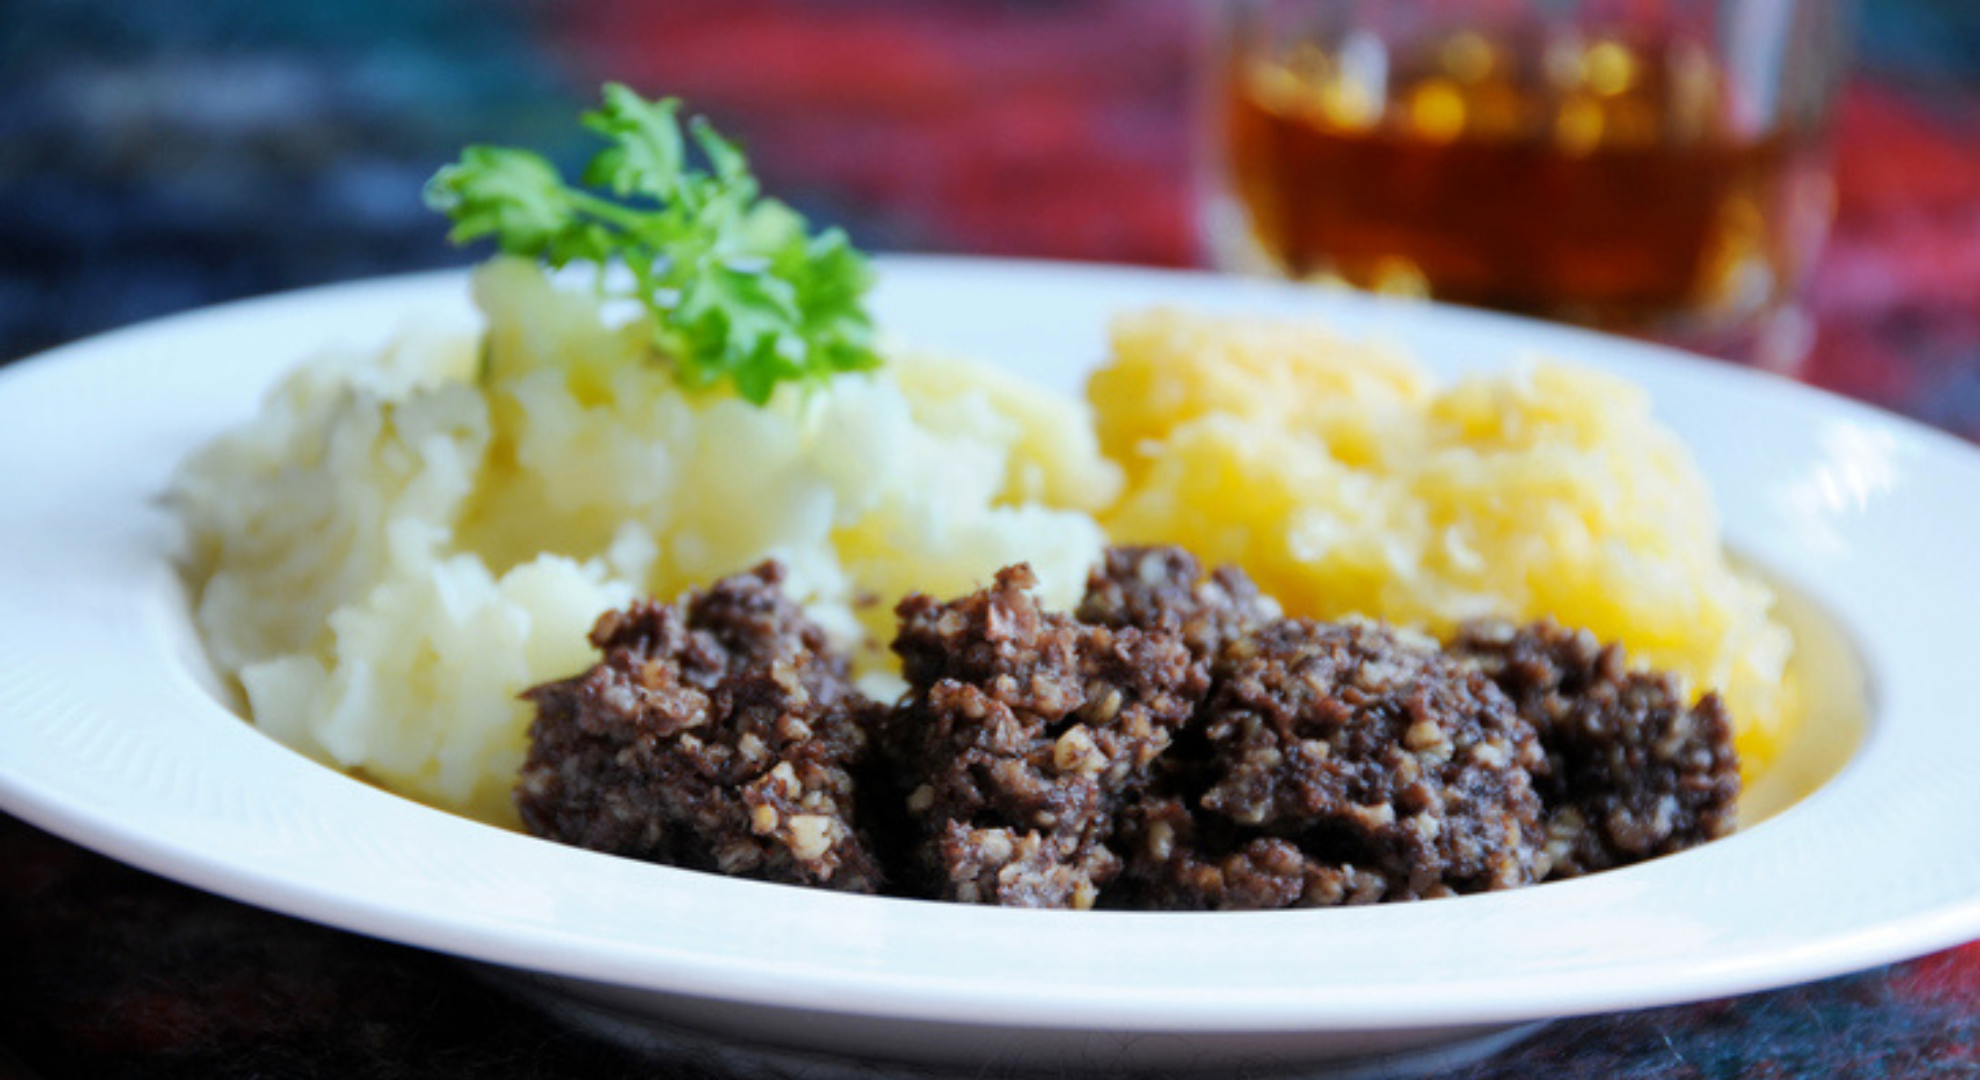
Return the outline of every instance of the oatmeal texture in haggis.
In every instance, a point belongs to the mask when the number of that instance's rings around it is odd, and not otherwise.
[[[1004,567],[989,587],[946,601],[914,593],[898,604],[895,649],[908,689],[891,707],[867,700],[848,684],[848,663],[785,594],[774,562],[668,604],[646,602],[600,618],[591,639],[605,658],[587,673],[529,691],[539,711],[517,801],[527,827],[541,835],[615,854],[789,883],[1007,906],[1189,910],[1325,906],[1447,897],[1587,873],[1680,850],[1730,832],[1739,783],[1729,721],[1715,694],[1687,704],[1674,676],[1629,669],[1620,648],[1550,624],[1468,623],[1448,645],[1374,622],[1289,619],[1238,569],[1208,571],[1180,548],[1110,549],[1072,615],[1043,609],[1027,565]]]
[[[826,648],[825,635],[783,594],[779,566],[769,563],[669,605],[647,602],[601,617],[590,638],[606,658],[582,676],[537,687],[528,693],[538,711],[516,800],[527,829],[537,834],[600,851],[674,865],[783,882],[872,893],[882,885],[881,871],[853,817],[855,786],[851,771],[865,757],[875,705],[850,688],[845,659]]]

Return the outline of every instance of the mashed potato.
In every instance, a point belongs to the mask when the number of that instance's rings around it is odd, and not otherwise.
[[[1547,616],[1626,644],[1634,660],[1677,671],[1696,689],[1720,689],[1739,727],[1739,748],[1749,765],[1766,761],[1799,708],[1785,670],[1792,640],[1771,614],[1771,592],[1728,565],[1708,488],[1685,450],[1653,417],[1641,389],[1605,374],[1545,364],[1441,386],[1405,357],[1342,342],[1308,325],[1155,310],[1118,320],[1113,359],[1088,385],[1104,450],[1126,465],[1130,487],[1104,521],[1119,541],[1180,543],[1207,561],[1239,564],[1294,614],[1325,618],[1360,614],[1446,633],[1457,621],[1493,612],[1527,620]]]
[[[509,794],[524,755],[529,709],[515,696],[529,685],[579,671],[592,660],[585,634],[598,613],[643,594],[670,595],[776,556],[815,618],[873,661],[890,635],[891,605],[906,589],[963,592],[1005,563],[1031,561],[1052,603],[1073,604],[1105,540],[1093,517],[1119,491],[1119,471],[1101,457],[1084,408],[960,361],[897,357],[877,376],[843,376],[809,393],[787,389],[763,409],[721,393],[690,395],[643,355],[644,326],[617,323],[588,295],[559,290],[531,264],[500,260],[478,271],[473,290],[488,323],[487,339],[415,333],[377,354],[323,357],[277,386],[254,423],[205,449],[181,471],[175,494],[189,532],[198,624],[218,667],[240,680],[256,723],[287,744],[415,798],[497,823],[513,820]]]

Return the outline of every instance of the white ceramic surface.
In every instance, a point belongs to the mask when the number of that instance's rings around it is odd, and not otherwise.
[[[334,288],[219,308],[89,340],[0,371],[0,807],[143,868],[271,909],[516,970],[572,999],[789,1047],[927,1061],[1225,1066],[1398,1050],[1538,1019],[1721,996],[1840,973],[1980,937],[1980,708],[1964,679],[1980,669],[1980,452],[1876,411],[1783,382],[1645,346],[1517,320],[1180,273],[958,260],[884,259],[879,315],[898,336],[995,360],[1069,391],[1101,353],[1109,312],[1150,302],[1324,315],[1348,330],[1399,341],[1444,371],[1505,364],[1533,350],[1615,370],[1642,383],[1701,460],[1719,496],[1731,545],[1832,613],[1868,672],[1874,702],[1867,738],[1842,772],[1790,809],[1707,848],[1618,872],[1523,891],[1369,909],[1232,914],[1007,911],[811,892],[632,863],[537,841],[423,808],[320,767],[258,735],[215,697],[170,559],[173,529],[156,499],[174,465],[196,444],[246,417],[276,374],[326,344],[377,342],[410,317],[467,318],[463,278],[446,274]]]

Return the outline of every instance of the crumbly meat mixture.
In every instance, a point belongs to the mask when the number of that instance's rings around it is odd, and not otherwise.
[[[1236,910],[1348,905],[1396,898],[1381,870],[1309,855],[1296,841],[1240,829],[1225,821],[1190,808],[1193,801],[1180,795],[1166,795],[1142,800],[1122,812],[1121,847],[1126,853],[1122,888],[1109,900],[1122,907],[1158,910]]]
[[[1120,868],[1110,844],[1119,807],[1145,788],[1152,764],[1168,747],[1175,729],[1189,720],[1208,685],[1207,668],[1174,633],[1090,625],[1039,609],[1030,568],[1020,565],[999,571],[994,586],[946,604],[916,593],[899,604],[900,632],[894,644],[911,690],[886,725],[887,744],[914,783],[906,808],[930,843],[923,854],[935,896],[1020,906],[1090,906]]]
[[[633,857],[784,882],[1013,906],[1233,909],[1333,905],[1439,897],[1586,873],[1683,849],[1730,832],[1739,780],[1729,721],[1716,695],[1687,706],[1672,676],[1628,669],[1621,649],[1551,624],[1468,623],[1448,646],[1372,623],[1289,620],[1236,569],[1210,572],[1177,548],[1114,548],[1095,572],[1074,616],[1041,610],[1028,566],[1006,567],[989,588],[946,602],[916,594],[900,602],[895,643],[909,691],[889,709],[850,688],[846,660],[783,594],[774,562],[668,605],[645,602],[601,618],[591,636],[605,658],[585,674],[528,691],[539,710],[517,800],[526,826],[540,835]]]
[[[1278,603],[1263,595],[1249,577],[1235,567],[1226,566],[1206,575],[1197,560],[1185,550],[1169,546],[1119,546],[1108,549],[1100,566],[1091,573],[1076,615],[1081,622],[1105,626],[1177,633],[1197,657],[1214,660],[1226,644],[1280,618]]]
[[[865,892],[879,889],[881,870],[854,819],[854,773],[866,755],[875,706],[849,688],[846,659],[827,649],[824,634],[783,594],[779,565],[768,563],[671,604],[644,602],[600,617],[590,637],[605,659],[581,676],[536,687],[526,694],[538,708],[516,801],[525,825],[533,833],[595,850],[728,874]]]
[[[1532,881],[1543,831],[1529,773],[1544,761],[1531,729],[1519,721],[1503,694],[1482,676],[1456,668],[1430,643],[1369,623],[1331,624],[1283,618],[1227,645],[1216,665],[1216,688],[1198,715],[1211,761],[1193,836],[1155,828],[1149,844],[1129,857],[1162,862],[1146,875],[1168,906],[1258,907],[1424,898],[1518,886]]]
[[[1676,679],[1667,673],[1630,670],[1621,646],[1600,644],[1591,634],[1546,622],[1523,627],[1492,619],[1466,624],[1449,645],[1451,653],[1490,676],[1515,703],[1520,713],[1536,730],[1549,760],[1536,780],[1548,809],[1548,849],[1554,878],[1576,876],[1679,851],[1729,834],[1734,826],[1740,783],[1730,719],[1719,697],[1709,692],[1688,706]]]

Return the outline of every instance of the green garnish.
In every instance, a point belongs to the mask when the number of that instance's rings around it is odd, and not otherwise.
[[[427,205],[453,219],[450,239],[459,245],[492,236],[503,253],[538,259],[556,269],[576,261],[597,264],[600,294],[636,300],[651,314],[653,351],[670,361],[681,384],[698,389],[729,380],[744,399],[761,406],[780,382],[813,380],[879,365],[864,299],[873,278],[864,258],[837,228],[810,236],[804,217],[781,202],[762,196],[742,152],[698,116],[688,123],[684,137],[676,98],[650,102],[620,84],[605,85],[602,109],[583,115],[584,126],[612,141],[583,170],[582,187],[567,184],[546,158],[526,150],[475,145],[435,174],[424,189]],[[613,285],[603,269],[616,262],[630,271],[630,287]],[[690,138],[707,167],[690,162]]]

